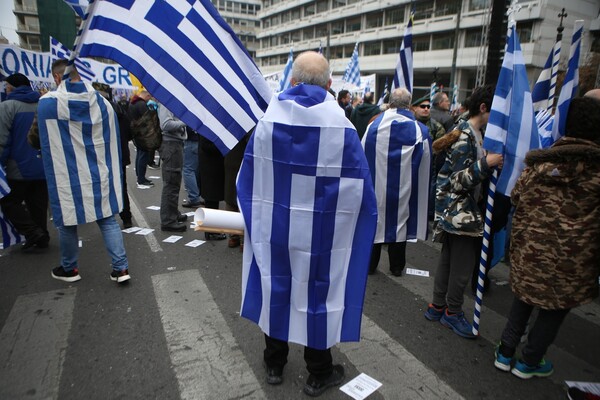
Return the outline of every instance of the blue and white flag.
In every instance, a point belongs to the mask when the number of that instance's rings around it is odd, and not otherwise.
[[[459,107],[458,96],[459,88],[457,84],[454,84],[452,94],[452,98],[451,102],[450,111],[452,112],[458,109]]]
[[[221,152],[225,154],[237,144],[255,125],[264,112],[272,95],[272,91],[258,68],[235,33],[219,14],[209,0],[139,1],[106,0],[89,2],[88,14],[77,42],[76,50],[80,56],[97,56],[114,60],[138,78],[144,86],[155,98],[195,131],[214,142]]]
[[[374,184],[377,201],[378,221],[374,243],[392,243],[410,240],[426,240],[428,229],[428,204],[431,168],[431,137],[426,126],[417,122],[413,113],[407,110],[389,109],[371,123],[363,137],[362,142]]]
[[[115,112],[109,102],[105,99],[88,83],[63,80],[56,91],[49,92],[40,98],[38,109],[39,136],[53,219],[57,227],[84,224],[108,217],[120,212],[123,207],[121,163],[121,147]]]
[[[359,43],[357,42],[354,49],[350,60],[345,72],[343,79],[345,82],[356,85],[356,86],[360,86],[360,72],[358,56],[358,49]]]
[[[547,109],[542,109],[536,113],[535,117],[538,130],[540,138],[540,144],[541,148],[545,148],[549,147],[553,144],[552,133],[552,129],[554,120],[554,116]]]
[[[551,112],[553,106],[560,58],[561,42],[557,41],[552,49],[544,66],[532,91],[532,97],[535,113],[544,110]]]
[[[392,91],[397,88],[406,88],[411,94],[413,87],[413,64],[412,43],[412,39],[413,13],[411,13],[407,27],[405,29],[403,40],[400,48],[398,62],[394,74],[394,80],[392,86]]]
[[[574,26],[567,71],[563,83],[555,112],[552,133],[552,138],[554,142],[565,135],[566,120],[571,100],[576,95],[579,84],[579,66],[581,39],[583,31],[584,20],[576,20]]]
[[[85,18],[85,14],[87,13],[87,9],[89,5],[89,0],[64,0],[66,4],[68,4],[74,11],[77,15],[83,19]]]
[[[359,341],[361,319],[368,267],[376,224],[376,201],[368,166],[355,129],[330,93],[317,86],[300,84],[275,96],[248,143],[237,181],[237,191],[240,209],[244,219],[246,239],[244,249],[241,315],[257,323],[266,334],[277,339],[296,343],[318,349],[327,349],[339,342]]]
[[[385,98],[389,93],[388,80],[387,76],[386,79],[383,92],[378,101],[377,105],[380,106],[384,103]]]
[[[322,54],[322,46],[321,41],[319,41],[319,45],[318,52],[320,54]]]
[[[437,82],[432,82],[430,88],[430,103],[434,104],[433,103],[433,98],[438,91],[439,91],[439,86],[438,88]]]
[[[53,56],[59,59],[65,59],[69,60],[71,56],[71,51],[54,37],[50,36],[50,46],[51,52]],[[83,80],[90,81],[90,82],[95,80],[95,74],[90,67],[90,65],[77,57],[74,59],[74,63],[80,76]]]
[[[293,49],[290,49],[290,51],[287,62],[283,71],[283,75],[281,80],[280,83],[279,91],[282,91],[287,89],[292,86],[291,85],[291,80],[293,61]]]
[[[496,190],[504,195],[509,196],[524,167],[524,159],[527,152],[540,147],[540,140],[537,125],[535,121],[532,100],[524,60],[514,23],[509,30],[508,42],[494,97],[483,143],[484,150],[504,155],[503,167],[497,182]]]
[[[5,249],[11,246],[19,243],[23,240],[22,236],[18,233],[16,229],[9,220],[5,218],[1,208],[0,209],[0,230],[2,237],[1,248]],[[6,177],[5,172],[0,164],[0,199],[9,194],[11,190],[8,184]]]

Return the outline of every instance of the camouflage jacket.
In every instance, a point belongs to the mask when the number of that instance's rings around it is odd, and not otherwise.
[[[459,235],[476,236],[483,236],[483,217],[478,204],[481,199],[481,190],[477,190],[479,185],[491,175],[492,169],[488,167],[485,158],[477,160],[476,138],[468,123],[464,122],[455,129],[433,143],[433,153],[445,154],[445,161],[437,176],[433,241],[441,241],[441,233],[446,232]]]
[[[600,145],[587,140],[565,137],[556,142],[551,148],[531,151],[526,156],[526,168],[514,187],[511,199],[516,208],[512,224],[510,257],[512,265],[510,277],[511,286],[516,297],[529,304],[550,310],[571,308],[591,301],[599,295],[598,278],[600,271]]]

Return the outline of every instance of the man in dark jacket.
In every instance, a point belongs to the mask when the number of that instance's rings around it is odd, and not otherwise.
[[[433,106],[430,113],[432,118],[442,124],[446,132],[450,131],[454,125],[454,121],[449,111],[450,109],[450,101],[447,94],[443,92],[438,92],[433,96],[432,101]]]
[[[150,155],[150,152],[137,147],[136,146],[137,151],[135,164],[135,168],[138,188],[143,189],[148,189],[154,185],[154,183],[146,178],[146,172]],[[130,120],[135,121],[141,118],[146,112],[148,108],[146,103],[151,97],[150,93],[143,89],[139,94],[132,97],[128,110]]]
[[[357,106],[352,112],[350,120],[355,127],[361,140],[372,117],[373,117],[381,112],[380,107],[374,104],[374,94],[371,92],[367,92],[363,99],[363,103]]]
[[[32,90],[29,79],[24,75],[19,73],[9,76],[6,80],[7,100],[0,104],[0,163],[5,168],[7,179],[11,192],[0,201],[4,215],[26,239],[23,250],[28,251],[37,248],[47,248],[49,240],[47,225],[48,194],[42,161],[38,151],[31,147],[27,141],[27,135],[32,125],[40,95]]]

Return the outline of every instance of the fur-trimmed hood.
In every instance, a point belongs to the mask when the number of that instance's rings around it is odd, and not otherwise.
[[[444,135],[440,138],[434,141],[432,145],[432,149],[434,154],[438,154],[447,149],[455,143],[463,132],[459,129],[455,129],[450,132]]]
[[[528,152],[525,159],[525,163],[529,166],[541,163],[549,162],[554,163],[562,163],[582,161],[587,162],[600,162],[600,144],[588,140],[569,137],[563,137],[556,142],[552,147],[545,149],[538,149]]]

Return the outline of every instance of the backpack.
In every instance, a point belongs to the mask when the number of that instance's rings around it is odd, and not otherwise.
[[[149,151],[151,152],[158,149],[162,142],[162,135],[157,111],[153,109],[148,109],[140,118],[131,122],[130,131],[132,139],[136,147],[142,150]]]

